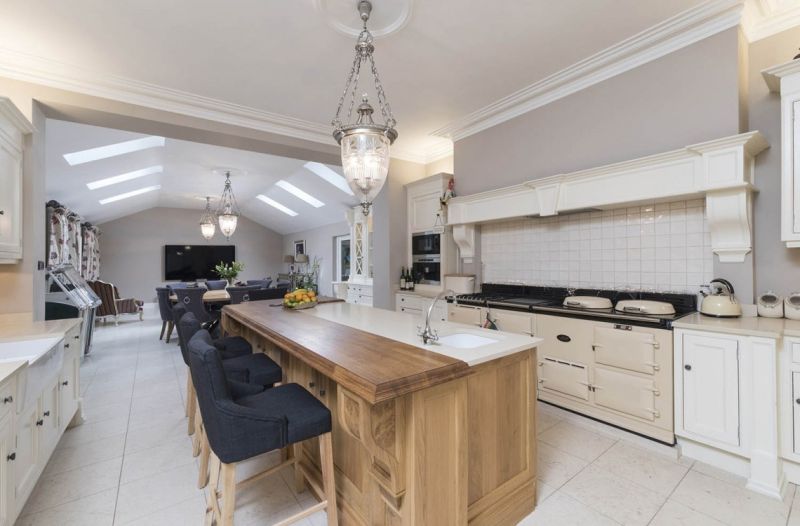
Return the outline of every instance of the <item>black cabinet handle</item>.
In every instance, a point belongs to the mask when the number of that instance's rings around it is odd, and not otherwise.
[[[65,348],[69,348],[70,345],[67,343],[65,344],[64,345]]]
[[[73,338],[76,340],[78,340],[80,337],[80,335],[75,335]]]
[[[12,397],[11,395],[4,398],[3,401],[4,404],[8,404],[13,402],[13,395]]]
[[[61,385],[63,386],[67,386],[69,385],[69,381],[68,380],[64,380],[66,381],[63,381]]]
[[[558,336],[557,334],[557,339],[562,342],[567,343],[571,341],[571,337],[570,337],[567,335],[563,334],[559,334]]]
[[[800,398],[797,398],[795,401],[796,404],[800,405]]]
[[[309,382],[309,386],[310,388],[314,388],[315,386],[315,382],[311,381],[313,382]]]
[[[43,419],[40,419],[35,422],[36,426],[42,426],[44,423]]]
[[[50,413],[49,409],[47,412],[46,410],[43,414],[44,417],[49,417],[51,413]]]
[[[687,364],[683,366],[686,371],[690,371],[692,370],[692,366],[690,364]]]
[[[326,391],[327,390],[323,389],[319,391],[320,396],[324,396],[326,395]]]
[[[14,452],[11,453],[6,456],[7,460],[8,461],[14,461],[16,458],[16,453]]]

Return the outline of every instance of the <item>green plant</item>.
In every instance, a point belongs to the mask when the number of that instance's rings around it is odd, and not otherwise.
[[[221,262],[215,266],[214,271],[220,278],[228,280],[231,283],[245,268],[243,263],[237,261],[233,261],[230,265],[227,265],[223,262]]]

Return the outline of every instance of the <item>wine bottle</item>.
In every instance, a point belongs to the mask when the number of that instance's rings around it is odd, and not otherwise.
[[[415,280],[414,276],[413,271],[409,273],[409,277],[407,281],[410,285],[409,287],[411,291],[415,291]]]
[[[407,288],[406,277],[406,272],[405,267],[401,267],[400,289],[400,290],[404,292]]]

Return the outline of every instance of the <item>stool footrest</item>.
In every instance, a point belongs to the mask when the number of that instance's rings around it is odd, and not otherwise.
[[[316,504],[272,526],[287,526],[296,522],[319,511],[326,509],[327,505],[327,501],[323,501]]]

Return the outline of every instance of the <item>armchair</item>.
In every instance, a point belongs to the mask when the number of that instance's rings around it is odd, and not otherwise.
[[[95,315],[96,319],[102,319],[105,324],[108,317],[114,316],[115,325],[118,325],[119,317],[122,314],[138,314],[140,322],[143,318],[143,300],[132,298],[121,298],[118,290],[115,285],[100,280],[88,281],[89,286],[100,299],[102,303],[97,309]]]

